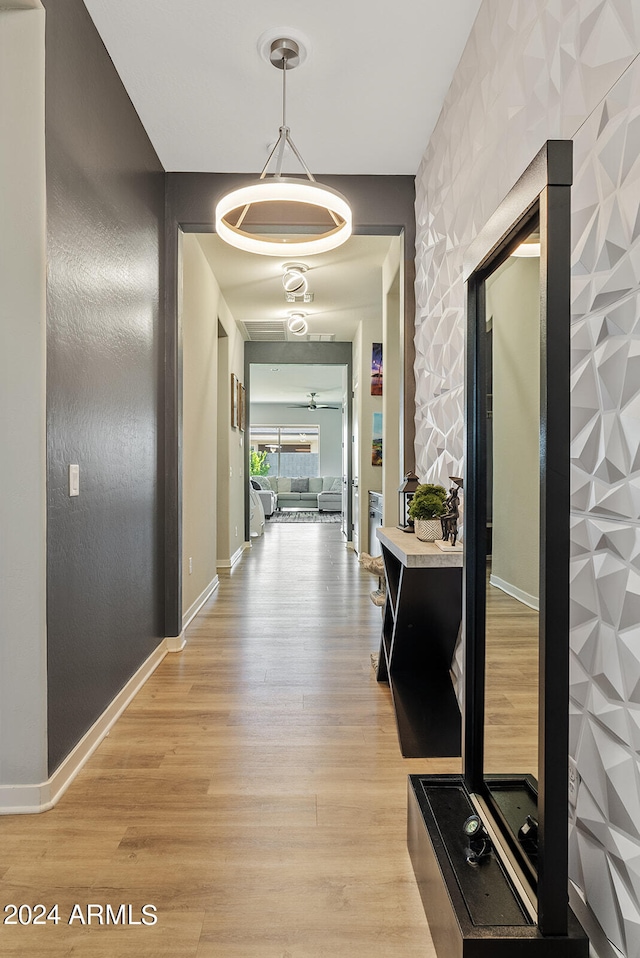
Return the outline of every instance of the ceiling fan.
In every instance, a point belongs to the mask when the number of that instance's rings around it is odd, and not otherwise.
[[[317,392],[312,392],[306,395],[310,396],[310,401],[302,403],[288,405],[288,408],[305,408],[310,411],[314,411],[318,409],[340,409],[342,404],[318,404],[316,401]]]

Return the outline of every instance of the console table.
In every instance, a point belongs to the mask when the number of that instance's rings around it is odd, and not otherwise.
[[[387,589],[377,676],[378,681],[388,682],[391,690],[401,751],[404,757],[448,757],[461,755],[461,716],[450,673],[451,663],[461,624],[462,569],[463,557],[460,551],[445,551],[434,543],[426,543],[396,528],[381,527],[376,530],[382,549]]]

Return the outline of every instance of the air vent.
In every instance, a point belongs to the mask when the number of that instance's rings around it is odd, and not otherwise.
[[[287,337],[286,324],[280,320],[275,322],[246,322],[243,324],[249,341],[286,341]]]
[[[311,333],[307,337],[308,341],[317,342],[331,342],[335,341],[336,337],[336,333]]]

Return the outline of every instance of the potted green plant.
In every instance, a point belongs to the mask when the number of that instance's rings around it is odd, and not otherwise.
[[[408,514],[413,519],[416,537],[422,541],[433,541],[442,538],[442,529],[440,518],[446,511],[445,501],[447,496],[446,489],[442,485],[424,483],[419,485],[409,505]]]
[[[269,473],[270,465],[267,459],[267,451],[259,452],[252,450],[250,452],[250,476],[265,476]]]

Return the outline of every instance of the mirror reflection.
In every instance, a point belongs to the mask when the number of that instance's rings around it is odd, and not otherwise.
[[[485,281],[487,329],[487,468],[488,478],[487,579],[484,772],[538,777],[538,647],[540,444],[540,284],[539,235],[535,230]],[[515,808],[516,831],[522,823],[517,819],[525,809]],[[500,805],[494,784],[489,786]]]

